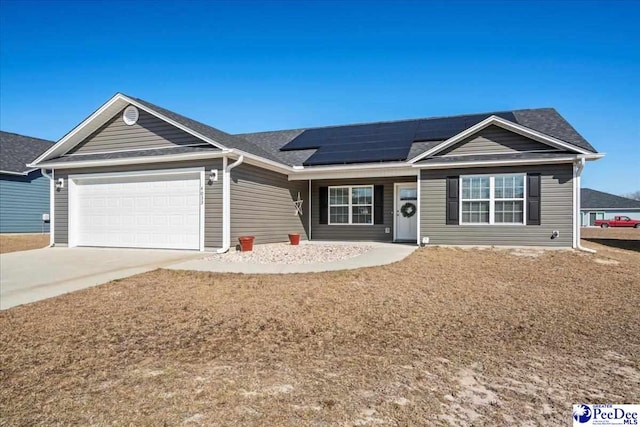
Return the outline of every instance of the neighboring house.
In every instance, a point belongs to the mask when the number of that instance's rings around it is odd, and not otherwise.
[[[448,117],[232,135],[141,100],[118,93],[29,166],[52,170],[54,187],[53,239],[56,245],[228,250],[243,235],[254,235],[257,243],[286,241],[288,233],[297,232],[312,240],[399,241],[445,245],[528,245],[576,247],[579,234],[579,202],[580,174],[585,162],[603,157],[553,109],[538,109]]]
[[[50,184],[48,179],[42,175],[39,167],[28,167],[27,165],[53,146],[53,142],[41,139],[0,131],[0,233],[49,232],[49,221],[43,221],[43,215],[49,215],[50,207]]]
[[[640,201],[635,200],[591,189],[585,188],[581,190],[581,226],[594,226],[595,221],[599,219],[612,219],[616,216],[627,216],[634,219],[640,219]]]

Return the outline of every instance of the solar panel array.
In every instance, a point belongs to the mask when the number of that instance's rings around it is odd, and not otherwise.
[[[379,123],[309,129],[304,131],[297,137],[280,149],[284,151],[318,149],[315,153],[305,161],[303,165],[318,165],[394,161],[402,161],[406,159],[412,144],[416,142],[445,140],[478,123],[493,114],[473,115]],[[494,113],[504,119],[516,122],[515,116],[511,113]]]

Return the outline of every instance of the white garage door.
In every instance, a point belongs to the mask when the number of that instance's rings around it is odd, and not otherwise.
[[[201,223],[200,176],[199,171],[181,174],[141,176],[76,178],[70,184],[70,228],[72,245],[83,246],[182,249],[200,249]]]

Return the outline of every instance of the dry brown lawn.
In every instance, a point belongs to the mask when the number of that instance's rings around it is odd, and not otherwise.
[[[0,234],[0,254],[5,253],[37,249],[45,247],[49,245],[49,234]]]
[[[316,425],[569,425],[572,403],[640,402],[640,252],[584,242],[599,249],[598,255],[569,251],[468,250],[437,248],[421,249],[404,261],[385,267],[319,274],[258,276],[224,275],[160,270],[0,313],[0,425]]]

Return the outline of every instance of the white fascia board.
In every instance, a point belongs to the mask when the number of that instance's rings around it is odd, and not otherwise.
[[[27,172],[17,172],[0,170],[0,174],[3,174],[17,176],[25,176],[29,173]]]
[[[507,166],[516,165],[531,165],[542,164],[565,163],[570,163],[575,161],[579,158],[576,156],[568,156],[568,157],[545,159],[519,159],[496,161],[480,161],[436,163],[422,164],[416,164],[412,165],[413,168],[422,169],[451,169],[477,167]]]
[[[250,164],[258,166],[262,168],[285,174],[289,174],[294,172],[294,167],[287,166],[283,164],[258,156],[244,151],[236,149],[231,149],[227,150],[227,154],[231,154],[234,158],[238,158],[241,156],[245,156],[244,163]]]
[[[121,165],[130,165],[156,163],[162,163],[182,161],[220,158],[229,154],[229,150],[224,150],[213,153],[192,153],[167,155],[131,158],[110,159],[90,160],[69,162],[49,163],[41,166],[47,169],[71,169],[89,167],[116,166]]]
[[[534,130],[493,115],[471,127],[446,140],[434,147],[407,161],[412,164],[426,157],[433,155],[491,125],[495,125],[505,129],[545,144],[582,154],[594,154],[590,152],[568,143],[562,141],[558,139]]]
[[[188,127],[184,126],[122,94],[118,93],[109,100],[82,122],[34,161],[33,160],[32,165],[39,167],[39,163],[53,157],[57,157],[65,154],[75,146],[105,123],[115,114],[127,105],[131,104],[142,110],[222,150],[228,149],[221,144],[196,132]]]
[[[124,106],[123,96],[118,93],[109,100],[62,138],[49,149],[31,163],[31,165],[37,165],[41,162],[50,158],[59,156],[65,153],[87,136],[97,129],[106,122],[106,119],[97,123],[98,118],[108,112],[113,111],[113,115],[118,110]]]
[[[309,170],[297,171],[289,176],[289,181],[302,180],[337,179],[365,178],[378,177],[418,176],[419,171],[404,164],[404,166],[386,167],[350,168],[315,170]]]

